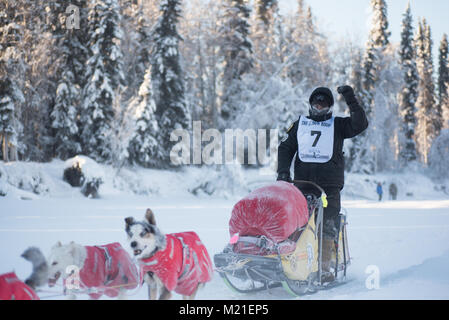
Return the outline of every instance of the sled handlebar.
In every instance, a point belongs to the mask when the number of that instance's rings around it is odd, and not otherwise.
[[[328,204],[327,200],[327,196],[323,188],[322,188],[317,184],[313,182],[309,181],[301,180],[293,180],[292,183],[298,186],[298,187],[306,185],[307,186],[311,186],[317,189],[321,194],[321,196],[320,197],[324,208],[326,208]]]

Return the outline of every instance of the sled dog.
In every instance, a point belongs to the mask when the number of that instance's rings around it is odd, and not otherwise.
[[[213,271],[212,263],[206,248],[202,243],[196,232],[187,232],[168,234],[163,234],[156,225],[155,216],[151,210],[147,209],[144,221],[137,221],[132,217],[125,218],[126,228],[129,243],[135,257],[139,262],[141,273],[148,286],[148,292],[149,298],[153,300],[158,299],[163,300],[170,299],[173,291],[183,296],[184,299],[194,299],[198,289],[206,283],[211,280]]]
[[[32,263],[33,270],[31,275],[25,280],[25,284],[26,284],[35,290],[39,287],[43,286],[47,283],[48,279],[48,266],[45,257],[39,248],[35,247],[30,247],[24,251],[21,256],[28,261]]]
[[[91,299],[98,299],[104,294],[110,297],[117,297],[124,300],[126,290],[135,289],[139,284],[139,272],[131,257],[127,252],[119,243],[115,243],[99,246],[84,246],[72,242],[64,246],[59,241],[51,250],[48,260],[48,282],[50,287],[54,286],[61,275],[63,279],[64,290],[69,299],[75,299],[78,292],[88,293]]]

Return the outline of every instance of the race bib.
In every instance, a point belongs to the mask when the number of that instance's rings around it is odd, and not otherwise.
[[[297,134],[298,148],[298,154],[299,158],[302,162],[315,163],[326,163],[331,159],[333,154],[334,132],[334,119],[333,117],[326,121],[318,122],[301,116],[298,126]]]

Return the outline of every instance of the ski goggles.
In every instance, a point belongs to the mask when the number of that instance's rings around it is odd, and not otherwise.
[[[328,97],[322,94],[317,94],[319,95],[314,96],[311,104],[313,107],[320,106],[325,108],[329,108],[330,106],[329,100]]]

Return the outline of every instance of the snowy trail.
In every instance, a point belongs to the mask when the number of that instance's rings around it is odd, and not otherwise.
[[[349,219],[348,233],[350,250],[353,260],[348,272],[348,283],[343,286],[304,297],[300,299],[449,299],[449,200],[383,202],[343,200]],[[117,241],[127,246],[123,219],[128,216],[142,218],[146,208],[150,207],[154,210],[159,227],[166,233],[191,230],[196,231],[212,255],[221,251],[229,239],[228,222],[235,200],[224,200],[208,198],[155,198],[120,195],[91,200],[76,196],[72,198],[45,198],[29,201],[7,197],[0,200],[0,274],[14,270],[22,280],[31,273],[31,264],[19,256],[28,246],[38,246],[47,255],[53,243],[74,241],[86,245],[103,244]],[[226,300],[249,299],[295,299],[281,288],[272,289],[268,292],[246,295],[236,294],[229,290],[216,272],[213,279],[198,295],[199,299]],[[371,274],[365,272],[369,266],[375,266],[379,272],[379,290],[369,290],[364,283]],[[146,299],[146,289],[142,289],[129,299]],[[175,294],[174,299],[182,298]]]

